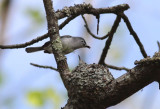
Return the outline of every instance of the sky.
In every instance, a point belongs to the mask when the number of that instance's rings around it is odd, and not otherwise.
[[[1,61],[1,73],[3,77],[3,83],[0,87],[0,109],[10,109],[12,106],[12,109],[40,109],[35,106],[30,105],[26,98],[26,94],[31,91],[37,90],[42,91],[48,88],[54,89],[61,97],[63,99],[59,106],[64,106],[67,100],[66,89],[65,89],[58,73],[52,70],[48,69],[43,69],[34,67],[29,64],[31,62],[42,65],[47,65],[56,67],[55,59],[53,55],[45,54],[42,52],[27,54],[24,48],[20,49],[11,49],[3,50]],[[61,9],[65,6],[72,6],[75,4],[84,3],[82,2],[91,3],[93,7],[100,8],[112,6],[125,3],[129,4],[130,8],[125,13],[128,17],[135,31],[138,35],[148,55],[151,56],[158,50],[157,44],[157,40],[160,40],[159,34],[160,34],[159,28],[160,26],[160,9],[158,0],[150,1],[152,0],[136,0],[132,1],[124,0],[85,0],[54,0],[54,10]],[[7,21],[5,33],[6,44],[17,44],[26,42],[31,40],[46,33],[47,33],[47,25],[45,17],[45,12],[42,0],[13,0],[9,11],[9,15]],[[139,60],[143,58],[137,45],[127,29],[125,24],[122,19],[117,31],[114,36],[112,44],[107,57],[105,61],[109,64],[131,68],[135,67],[134,62],[135,60]],[[104,41],[93,39],[86,31],[84,27],[84,23],[80,15],[60,31],[60,35],[66,35],[79,36],[84,37],[87,41],[88,45],[92,46],[90,50],[86,49],[77,50],[73,53],[67,55],[67,61],[70,69],[74,69],[78,64],[78,55],[80,55],[85,62],[89,64],[98,63],[99,58],[105,43],[105,39]],[[119,108],[128,109],[156,109],[160,107],[159,100],[160,102],[160,93],[158,87],[158,83],[154,82],[136,93],[119,104],[115,106],[110,107],[109,109],[121,109]],[[99,37],[107,33],[111,27],[114,21],[116,16],[112,14],[108,14],[106,15],[101,15],[100,20],[100,26]],[[89,26],[92,32],[96,34],[96,23],[97,21],[95,17],[90,15],[90,16],[85,15],[89,20]],[[29,10],[38,10],[38,11],[42,17],[42,23],[34,20],[29,13]],[[124,71],[110,70],[115,78],[120,76],[126,72]],[[53,104],[47,102],[41,109],[49,109]],[[46,39],[42,41],[31,46],[40,46],[50,39]],[[65,19],[59,20],[59,24],[63,22]],[[11,100],[9,104],[6,105],[6,101],[8,104],[8,100]],[[57,108],[53,106],[55,109]]]

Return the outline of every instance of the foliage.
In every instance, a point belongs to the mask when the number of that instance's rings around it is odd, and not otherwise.
[[[27,97],[28,102],[33,106],[37,107],[41,107],[45,105],[47,102],[51,102],[54,106],[54,109],[58,109],[59,108],[61,103],[62,103],[62,98],[56,91],[56,90],[49,88],[42,91],[38,91],[38,90],[28,92]]]

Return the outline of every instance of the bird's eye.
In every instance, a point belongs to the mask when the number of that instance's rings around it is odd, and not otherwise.
[[[83,40],[80,42],[85,43],[85,41]]]
[[[86,42],[83,40],[81,41],[83,45],[86,45]]]

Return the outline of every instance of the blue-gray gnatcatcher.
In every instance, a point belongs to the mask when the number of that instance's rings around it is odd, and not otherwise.
[[[85,40],[81,37],[74,37],[67,35],[59,37],[61,38],[62,46],[63,46],[62,53],[64,54],[68,54],[72,52],[77,49],[81,48],[85,48],[85,47],[89,48],[91,47],[87,45]],[[52,52],[52,47],[50,41],[46,42],[43,46],[37,47],[30,47],[26,48],[26,52],[29,53],[35,52],[39,51],[44,50],[44,53],[48,53],[51,54]]]

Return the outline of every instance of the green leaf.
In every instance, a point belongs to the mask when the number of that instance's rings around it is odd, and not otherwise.
[[[61,96],[56,92],[57,91],[51,88],[50,88],[46,90],[46,94],[48,98],[52,100],[56,108],[57,107],[58,107],[62,101]]]
[[[36,9],[29,9],[31,8],[27,9],[26,13],[28,14],[26,15],[30,15],[29,16],[33,21],[34,22],[38,24],[40,24],[44,23],[45,19],[44,21],[44,16],[42,16],[42,13],[41,15],[40,10]]]
[[[42,92],[36,91],[32,91],[28,93],[27,98],[29,102],[30,103],[35,106],[42,106],[44,103],[44,97]]]
[[[54,109],[59,109],[60,107],[61,102],[62,104],[62,96],[58,93],[57,92],[57,91],[51,88],[47,88],[49,89],[45,89],[44,91],[30,91],[27,95],[28,102],[34,106],[40,107],[42,106],[49,101],[52,101],[50,102],[54,105]]]

